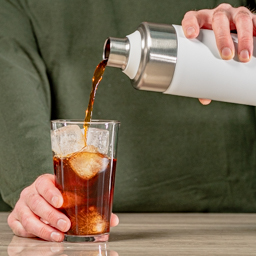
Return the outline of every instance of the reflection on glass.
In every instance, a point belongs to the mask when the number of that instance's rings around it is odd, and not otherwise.
[[[12,240],[8,247],[8,256],[24,256],[22,255],[30,256],[36,256],[40,255],[47,256],[57,255],[68,256],[118,256],[118,253],[114,251],[108,249],[107,243],[69,243],[65,242],[61,243],[44,241],[40,239],[34,238],[25,238],[14,236]]]

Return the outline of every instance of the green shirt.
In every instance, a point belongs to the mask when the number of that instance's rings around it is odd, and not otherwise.
[[[123,37],[135,31],[142,21],[161,23],[180,24],[185,13],[190,10],[215,7],[222,1],[160,0],[65,0],[0,0],[0,118],[0,189],[3,200],[13,207],[18,199],[22,189],[29,185],[42,173],[53,173],[50,139],[50,120],[59,118],[72,119],[83,119],[88,102],[91,85],[91,79],[95,68],[102,58],[103,44],[108,36]],[[255,108],[250,106],[213,102],[208,106],[203,106],[195,99],[134,90],[127,76],[118,69],[107,67],[102,81],[97,92],[93,115],[94,119],[113,119],[121,121],[114,204],[114,211],[191,212],[256,212],[256,133]],[[235,6],[245,5],[246,1],[227,1]]]

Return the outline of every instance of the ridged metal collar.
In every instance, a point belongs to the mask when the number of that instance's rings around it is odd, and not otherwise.
[[[138,30],[141,34],[142,40],[142,53],[140,66],[136,76],[132,81],[133,86],[137,89],[142,90],[163,92],[167,90],[171,83],[174,73],[176,63],[177,59],[177,38],[175,30],[172,25],[150,23],[144,22],[139,26]]]

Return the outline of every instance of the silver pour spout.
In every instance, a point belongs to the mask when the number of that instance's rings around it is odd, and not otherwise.
[[[130,47],[129,41],[127,37],[125,38],[118,38],[110,37],[105,41],[103,55],[103,59],[108,59],[107,66],[115,67],[117,68],[121,68],[123,71],[126,67],[128,62]]]

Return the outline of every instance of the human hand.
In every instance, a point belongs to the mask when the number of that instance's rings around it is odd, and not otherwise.
[[[205,9],[197,11],[190,11],[186,13],[182,21],[182,25],[185,36],[190,39],[196,38],[198,36],[200,28],[211,29],[213,30],[216,38],[216,43],[221,56],[224,60],[228,60],[233,58],[235,53],[235,49],[233,41],[231,36],[230,31],[235,30],[237,31],[238,41],[238,57],[241,62],[248,62],[252,56],[253,50],[253,36],[256,35],[256,16],[250,10],[245,7],[241,7],[235,8],[228,4],[221,4],[214,9]]]
[[[182,21],[182,25],[185,36],[190,39],[196,38],[198,36],[200,28],[211,29],[214,31],[217,46],[221,56],[223,60],[228,60],[233,58],[235,54],[235,47],[230,33],[233,29],[237,31],[238,41],[238,57],[241,62],[247,62],[250,60],[253,53],[253,36],[256,35],[256,16],[250,10],[245,7],[241,7],[235,8],[228,4],[221,4],[214,9],[205,9],[197,11],[190,11],[186,13]],[[199,99],[202,105],[206,105],[210,104],[211,100],[207,99]]]
[[[45,174],[38,177],[34,183],[26,188],[21,193],[20,198],[16,204],[15,207],[8,217],[8,223],[15,235],[25,237],[38,237],[50,241],[55,241],[59,242],[64,240],[64,232],[69,230],[71,223],[67,216],[62,213],[56,208],[60,208],[63,203],[63,199],[61,193],[55,186],[54,180],[54,175],[49,174]],[[110,226],[116,226],[119,221],[116,215],[112,214]]]

